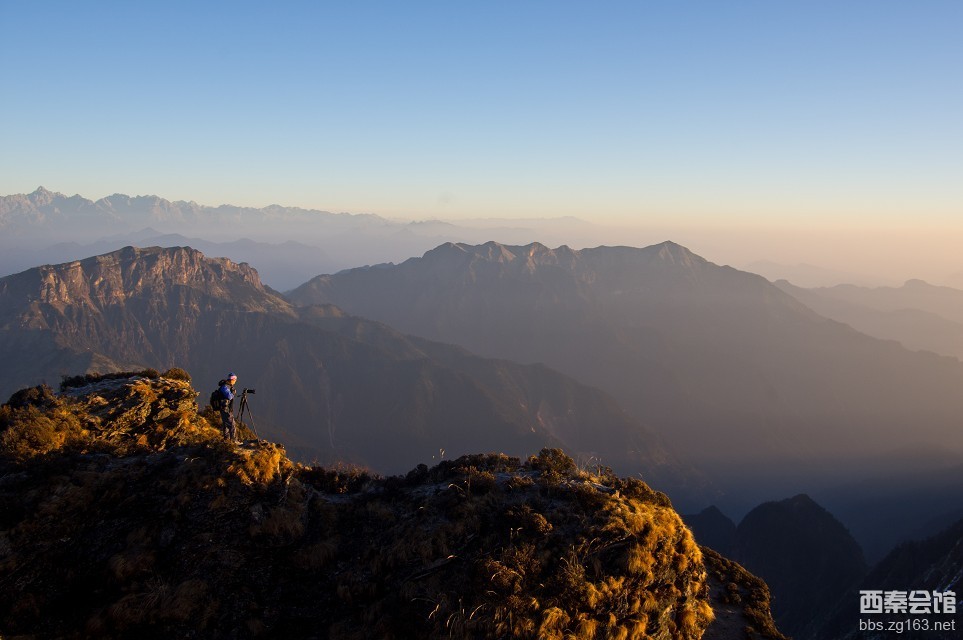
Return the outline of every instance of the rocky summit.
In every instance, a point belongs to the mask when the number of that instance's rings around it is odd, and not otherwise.
[[[763,583],[713,553],[703,554],[666,497],[637,479],[621,479],[601,468],[589,474],[558,450],[546,449],[525,461],[498,454],[467,456],[384,479],[358,469],[309,467],[290,461],[281,446],[252,437],[237,445],[226,442],[198,407],[188,373],[174,370],[66,378],[59,393],[42,386],[18,391],[0,411],[0,592],[0,636],[78,637],[529,638],[779,638],[768,615],[768,593]]]

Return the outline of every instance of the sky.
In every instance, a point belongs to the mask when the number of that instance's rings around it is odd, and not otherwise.
[[[934,243],[950,263],[948,239],[963,240],[963,2],[953,1],[872,1],[538,2],[71,2],[0,0],[0,71],[5,89],[0,105],[0,194],[28,193],[38,186],[94,199],[116,192],[212,204],[285,205],[411,219],[448,219],[574,216],[591,221],[711,236],[712,231],[757,242],[831,229],[849,241],[869,229],[892,238]]]

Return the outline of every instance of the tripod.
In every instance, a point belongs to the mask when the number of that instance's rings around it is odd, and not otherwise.
[[[242,419],[245,412],[248,414],[251,428],[257,438],[260,439],[259,435],[254,424],[253,414],[250,409],[247,396],[248,396],[249,389],[245,389],[241,392],[239,410],[237,421],[241,424],[246,426]]]

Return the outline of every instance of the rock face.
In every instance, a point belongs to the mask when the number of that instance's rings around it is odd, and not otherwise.
[[[43,387],[19,392],[0,411],[0,585],[0,634],[5,636],[64,637],[412,637],[610,638],[700,639],[713,616],[703,555],[665,497],[637,480],[582,472],[558,450],[544,450],[524,463],[504,455],[468,456],[430,468],[421,465],[406,475],[379,480],[357,470],[307,467],[289,461],[281,447],[259,439],[231,446],[193,409],[196,393],[185,380],[138,376],[109,379],[90,377],[58,395]],[[732,581],[733,568],[714,558],[714,579]],[[710,630],[707,638],[737,638]],[[765,615],[746,606],[745,616]]]
[[[768,583],[773,593],[773,615],[782,630],[799,639],[823,639],[819,629],[841,598],[866,575],[867,567],[859,546],[842,524],[805,494],[781,501],[765,503],[747,514],[738,526],[732,557]]]
[[[226,259],[210,259],[189,248],[163,249],[140,249],[129,247],[113,253],[61,265],[39,267],[0,280],[0,324],[7,333],[14,331],[42,336],[64,351],[106,353],[119,362],[168,360],[192,350],[185,338],[204,328],[204,316],[213,313],[251,314],[261,313],[293,319],[297,315],[285,301],[261,285],[256,272],[246,264],[236,264]]]
[[[715,617],[704,635],[702,640],[788,640],[776,627],[770,611],[771,594],[765,582],[750,573],[746,569],[710,548],[702,547],[703,556],[709,575],[710,599]]]
[[[496,450],[519,456],[544,447],[557,447],[629,473],[641,472],[660,488],[698,485],[698,475],[676,462],[653,434],[623,412],[610,397],[542,366],[526,366],[478,358],[460,349],[402,335],[383,325],[353,317],[332,306],[296,308],[261,283],[253,268],[224,259],[210,259],[189,248],[128,249],[76,262],[34,269],[0,280],[0,357],[10,365],[0,371],[0,396],[24,385],[57,381],[62,374],[147,366],[162,370],[181,364],[210,391],[229,370],[240,374],[240,386],[258,389],[250,401],[257,427],[286,444],[294,457],[329,463],[339,459],[364,464],[384,473],[398,473],[434,456]]]

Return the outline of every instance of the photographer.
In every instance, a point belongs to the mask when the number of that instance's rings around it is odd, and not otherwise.
[[[219,395],[219,406],[215,407],[220,414],[223,432],[225,438],[233,442],[237,442],[237,431],[235,421],[232,413],[235,394],[235,385],[237,377],[234,373],[230,373],[226,379],[219,381],[219,387],[217,392]]]

